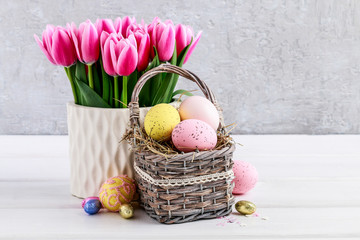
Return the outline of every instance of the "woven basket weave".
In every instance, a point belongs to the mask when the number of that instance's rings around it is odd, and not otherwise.
[[[183,153],[167,157],[152,152],[148,150],[142,150],[136,147],[138,140],[133,139],[133,145],[135,153],[135,176],[139,190],[141,204],[150,216],[160,222],[168,224],[189,222],[201,219],[209,219],[227,215],[231,213],[234,200],[232,195],[233,185],[232,181],[233,177],[232,167],[233,165],[232,156],[235,149],[234,144],[230,143],[221,149],[217,150]],[[189,71],[173,65],[163,64],[145,73],[138,81],[134,89],[131,101],[129,104],[131,131],[136,131],[141,132],[139,121],[139,112],[138,97],[141,90],[147,80],[160,73],[175,73],[196,83],[207,98],[215,105],[219,112],[220,118],[219,131],[225,132],[224,127],[221,108],[219,107],[213,94],[203,81],[202,81],[194,74]]]

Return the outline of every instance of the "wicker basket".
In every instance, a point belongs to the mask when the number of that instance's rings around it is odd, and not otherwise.
[[[136,140],[133,139],[135,158],[134,166],[135,170],[135,177],[137,182],[140,195],[141,204],[150,216],[160,222],[168,224],[188,222],[203,219],[209,219],[224,216],[230,214],[234,203],[234,199],[232,195],[233,183],[232,184],[233,175],[232,168],[233,164],[232,157],[235,148],[234,144],[231,143],[219,150],[184,153],[168,157],[156,154],[148,150],[141,150],[136,147]],[[139,123],[139,113],[138,96],[146,81],[158,74],[167,72],[170,73],[175,73],[196,83],[200,88],[206,97],[215,105],[219,112],[220,118],[219,131],[224,132],[224,127],[221,108],[218,105],[214,96],[205,83],[198,78],[195,74],[176,66],[165,64],[157,67],[145,73],[138,81],[134,89],[130,105],[130,117],[131,131],[141,131]]]

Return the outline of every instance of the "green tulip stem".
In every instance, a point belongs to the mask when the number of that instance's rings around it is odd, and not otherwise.
[[[75,104],[78,104],[78,98],[76,92],[74,81],[74,80],[70,71],[69,67],[64,67],[66,73],[70,82],[73,94]]]
[[[119,78],[118,76],[114,76],[114,92],[115,104],[115,108],[119,108],[120,107],[119,98],[119,93],[118,78]]]
[[[86,66],[88,66],[88,73],[89,81],[89,85],[91,89],[94,89],[94,83],[93,76],[93,72],[92,68],[93,66],[94,65],[90,64]]]
[[[123,76],[123,82],[122,91],[121,100],[122,104],[122,108],[127,108],[127,90],[128,80],[128,76]]]

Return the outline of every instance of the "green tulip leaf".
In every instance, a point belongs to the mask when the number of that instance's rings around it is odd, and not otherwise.
[[[92,68],[93,70],[93,75],[94,85],[94,89],[99,96],[101,96],[102,92],[101,87],[101,82],[97,68],[98,67],[97,64],[93,64],[94,67]]]
[[[102,60],[100,57],[99,63],[100,61],[101,72],[103,87],[102,85],[103,94],[102,92],[102,97],[105,102],[109,103],[109,105],[113,106],[113,102],[112,95],[113,91],[112,86],[113,77],[107,74],[104,69],[103,66]]]
[[[128,93],[127,98],[128,103],[131,102],[131,98],[132,96],[133,90],[138,80],[138,71],[136,70],[129,76],[128,81],[127,89]]]
[[[192,38],[190,43],[181,51],[177,59],[177,63],[176,65],[180,67],[182,67],[184,61],[186,56],[193,41],[193,38]]]
[[[167,92],[169,92],[170,93],[166,95],[164,101],[169,102],[172,100],[172,96],[171,96],[173,93],[178,81],[179,75],[175,74],[169,85]],[[192,39],[190,43],[181,51],[177,59],[176,65],[180,67],[182,67],[184,61],[188,51],[192,43],[193,39]]]
[[[146,106],[151,106],[153,97],[155,96],[156,90],[158,86],[158,82],[161,81],[161,76],[158,75],[151,79],[146,82],[141,91],[139,95],[139,104],[141,107]],[[153,47],[155,54],[155,56],[153,60],[146,69],[145,72],[160,65],[159,56],[158,58],[158,53],[155,47]]]
[[[110,105],[103,100],[97,93],[86,84],[80,80],[76,78],[75,79],[75,83],[77,87],[79,90],[80,94],[79,98],[81,98],[82,103],[81,105],[92,107],[109,108],[110,108]]]
[[[188,91],[183,89],[179,89],[172,93],[172,98],[176,96],[176,95],[180,95],[193,96],[193,95],[192,93]]]
[[[170,102],[172,98],[171,96],[173,92],[173,88],[171,91],[171,89],[174,84],[174,79],[177,74],[167,73],[164,76],[163,81],[161,81],[161,85],[156,94],[154,99],[153,100],[153,105],[155,105],[159,103],[168,103]],[[172,57],[170,61],[170,62],[172,65],[176,65],[177,61],[177,55],[176,44],[175,42],[174,51]]]
[[[76,66],[75,77],[79,80],[80,80],[85,83],[88,84],[88,80],[87,80],[85,64],[81,63],[79,60],[76,64]]]

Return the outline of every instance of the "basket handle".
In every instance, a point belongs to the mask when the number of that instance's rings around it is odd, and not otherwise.
[[[203,93],[207,99],[213,103],[217,110],[219,114],[219,125],[218,130],[224,130],[224,124],[222,110],[218,104],[214,95],[205,83],[205,82],[199,79],[195,74],[190,71],[174,65],[168,64],[162,64],[150,70],[143,74],[136,84],[133,90],[131,101],[129,104],[130,114],[130,123],[132,128],[135,128],[136,126],[140,126],[139,119],[139,95],[141,90],[147,81],[158,74],[163,73],[172,73],[177,74],[196,83]]]

